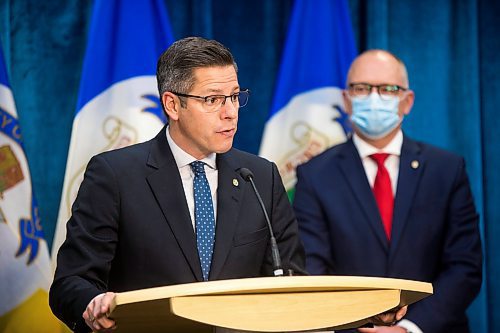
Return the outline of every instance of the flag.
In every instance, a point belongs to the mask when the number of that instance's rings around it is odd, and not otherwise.
[[[64,326],[52,315],[48,303],[48,291],[52,278],[52,273],[48,248],[43,232],[38,213],[37,203],[32,189],[31,178],[26,156],[24,150],[18,118],[12,92],[8,80],[3,53],[0,47],[0,232],[0,332],[4,333],[29,332],[63,332]]]
[[[269,118],[265,127],[259,155],[276,162],[290,199],[293,197],[296,180],[295,170],[297,166],[335,144],[345,141],[347,133],[351,130],[349,121],[344,109],[342,97],[342,90],[345,85],[348,68],[356,55],[356,51],[347,1],[341,0],[297,0],[294,5],[277,81],[275,94]]]
[[[159,98],[155,75],[157,61],[162,52],[174,41],[168,18],[167,11],[162,0],[96,0],[93,9],[88,42],[84,61],[76,114],[74,119],[61,200],[52,250],[52,259],[55,267],[57,251],[67,235],[65,225],[71,215],[71,206],[77,194],[87,164],[92,156],[101,152],[148,140],[157,134],[166,121]]]

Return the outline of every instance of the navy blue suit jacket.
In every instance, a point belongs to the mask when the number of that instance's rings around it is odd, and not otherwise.
[[[390,244],[386,238],[377,206],[360,158],[352,139],[330,149],[298,168],[294,207],[299,224],[299,230],[306,249],[306,268],[310,274],[328,274],[390,277],[431,282],[434,288],[434,295],[411,306],[406,318],[417,324],[425,333],[458,332],[469,332],[465,310],[478,293],[481,283],[482,255],[478,221],[463,158],[429,145],[414,141],[404,136],[400,160],[399,173],[393,218],[392,237]]]
[[[72,215],[67,224],[67,238],[59,251],[55,278],[50,290],[50,304],[54,313],[71,328],[79,332],[89,331],[82,318],[83,311],[92,298],[105,291],[118,292],[167,285],[203,281],[195,235],[179,172],[167,141],[164,128],[155,138],[147,142],[94,156],[89,163],[76,200],[72,208]],[[276,166],[269,161],[232,148],[226,153],[217,155],[218,178],[216,236],[209,279],[214,280],[272,275],[272,267],[269,240],[269,231],[261,208],[250,184],[244,181],[239,173],[239,169],[245,167],[253,171],[255,180],[272,223],[282,258],[283,267],[304,274],[304,257],[303,248],[298,236],[298,227]]]

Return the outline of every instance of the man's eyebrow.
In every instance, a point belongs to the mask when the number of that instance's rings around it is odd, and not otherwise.
[[[208,93],[212,93],[220,95],[224,95],[223,91],[222,89],[210,88],[209,88],[207,92]],[[241,89],[240,86],[236,86],[232,88],[232,90],[233,92],[237,90],[239,90]]]

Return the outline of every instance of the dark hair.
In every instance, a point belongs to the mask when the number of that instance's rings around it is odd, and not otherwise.
[[[237,66],[233,57],[229,49],[220,43],[214,40],[209,40],[199,37],[187,37],[173,43],[160,57],[157,64],[157,80],[160,97],[167,91],[171,91],[179,93],[189,93],[195,82],[194,73],[194,69],[206,67],[227,66],[232,65],[237,72]]]

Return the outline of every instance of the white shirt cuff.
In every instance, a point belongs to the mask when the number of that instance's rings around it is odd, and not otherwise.
[[[413,333],[423,333],[423,331],[414,323],[406,319],[403,319],[397,323],[397,327],[398,326],[405,328],[408,332]]]

